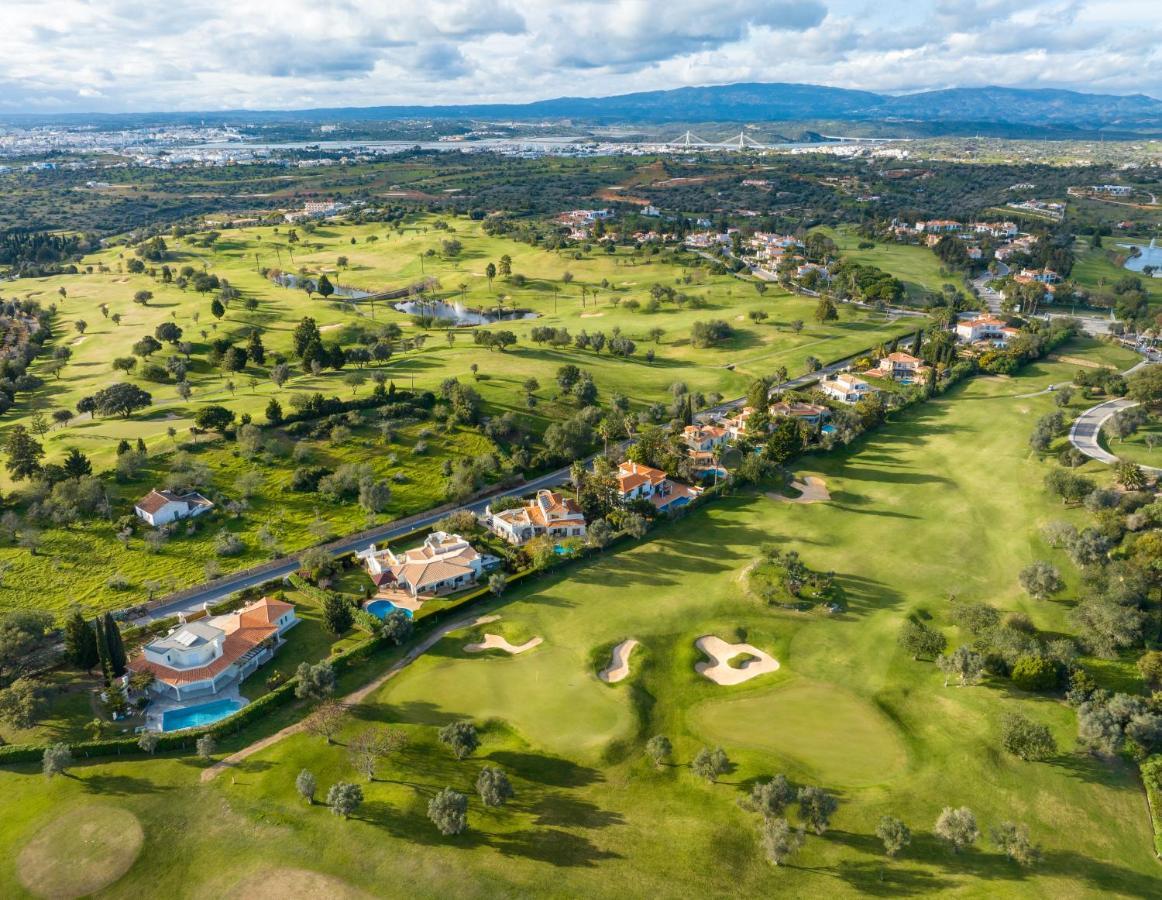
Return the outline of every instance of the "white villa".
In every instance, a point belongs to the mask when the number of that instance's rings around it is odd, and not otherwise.
[[[199,493],[195,492],[180,494],[167,490],[160,491],[155,489],[135,504],[135,514],[150,525],[156,527],[181,519],[194,517],[208,511],[213,507],[213,503]]]
[[[486,560],[461,536],[438,531],[430,534],[421,546],[398,555],[388,548],[378,549],[373,545],[357,554],[357,558],[364,560],[370,577],[377,587],[404,591],[417,600],[421,594],[434,595],[455,591],[474,585],[484,570]]]
[[[726,428],[712,425],[695,424],[687,426],[683,429],[683,440],[690,450],[700,452],[709,452],[725,445],[730,437],[730,433]]]
[[[883,373],[894,378],[907,377],[917,374],[926,368],[924,361],[907,353],[897,351],[888,354],[879,360],[878,367]]]
[[[626,461],[619,464],[618,477],[618,497],[623,503],[638,500],[645,500],[650,502],[661,511],[674,507],[684,506],[701,493],[701,489],[672,481],[664,471],[632,461]]]
[[[539,535],[548,535],[555,538],[574,537],[585,537],[587,525],[584,515],[576,501],[549,490],[539,490],[533,500],[521,507],[493,513],[487,506],[480,522],[490,530],[512,544],[521,545]]]
[[[826,395],[833,399],[846,404],[854,404],[876,390],[867,381],[852,373],[841,373],[833,379],[821,381],[819,387]]]
[[[265,597],[234,613],[180,624],[165,636],[151,641],[126,665],[130,673],[150,673],[155,677],[151,689],[164,696],[178,700],[215,695],[227,687],[243,680],[272,657],[283,641],[282,635],[299,622],[292,604]]]
[[[813,426],[820,426],[830,415],[830,411],[826,406],[794,400],[792,401],[779,401],[770,406],[770,415],[774,418],[790,418],[801,421]]]
[[[1018,334],[1020,329],[1007,326],[1003,320],[990,316],[983,316],[971,319],[958,321],[955,329],[958,338],[968,343],[973,343],[980,340],[995,340],[1004,341]]]

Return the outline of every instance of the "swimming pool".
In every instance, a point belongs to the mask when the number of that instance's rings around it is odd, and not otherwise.
[[[168,732],[210,724],[231,715],[246,705],[244,701],[229,699],[221,699],[202,704],[165,711],[162,716],[162,731]]]
[[[365,608],[367,612],[369,612],[382,620],[393,612],[398,611],[403,613],[408,618],[413,618],[414,614],[411,610],[397,606],[389,601],[384,599],[376,599],[367,604]]]
[[[824,434],[830,434],[835,433],[836,427],[830,424],[826,424],[821,427],[821,432]]]

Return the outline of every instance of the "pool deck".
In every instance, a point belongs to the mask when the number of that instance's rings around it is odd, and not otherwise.
[[[408,610],[414,613],[421,609],[427,597],[413,598],[409,593],[396,589],[381,589],[368,603],[378,600],[386,600],[398,608]]]
[[[238,683],[234,682],[217,693],[197,698],[192,698],[185,701],[177,701],[155,696],[146,711],[144,728],[164,734],[163,723],[163,717],[166,712],[203,705],[220,700],[231,700],[247,705],[250,701],[241,695]]]

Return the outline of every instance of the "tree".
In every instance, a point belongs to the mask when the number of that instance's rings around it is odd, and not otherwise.
[[[474,724],[468,721],[458,721],[447,725],[440,729],[438,736],[439,741],[450,748],[458,760],[463,760],[472,754],[479,746],[479,739]]]
[[[225,314],[226,308],[218,297],[216,297],[212,300],[210,310],[215,319],[220,320]]]
[[[325,273],[319,277],[316,287],[316,290],[325,300],[335,293],[335,287]]]
[[[503,594],[507,586],[507,578],[503,572],[495,572],[489,576],[488,583],[489,592],[498,597]]]
[[[156,731],[148,730],[143,730],[140,735],[137,742],[138,747],[144,752],[151,755],[155,752],[159,743],[159,736]]]
[[[712,751],[705,747],[700,750],[691,763],[691,767],[695,774],[711,783],[715,783],[719,776],[729,771],[730,763],[725,751],[720,747]]]
[[[1015,686],[1025,691],[1045,691],[1056,687],[1059,681],[1058,663],[1038,652],[1022,654],[1013,664],[1010,676]]]
[[[333,814],[342,816],[346,820],[363,803],[364,797],[361,787],[356,784],[344,782],[337,782],[329,789],[326,800]]]
[[[125,357],[114,357],[112,364],[113,368],[123,370],[127,376],[136,366],[138,361],[135,356],[127,356]]]
[[[1162,685],[1162,651],[1150,650],[1145,653],[1138,659],[1136,664],[1143,681],[1152,688],[1156,689]]]
[[[132,350],[135,355],[145,358],[162,349],[162,344],[152,336],[147,335],[132,345]]]
[[[337,637],[347,632],[352,626],[354,622],[354,615],[350,603],[337,593],[328,593],[324,602],[323,617],[324,626],[329,632]]]
[[[1046,600],[1052,595],[1062,590],[1064,585],[1057,567],[1045,561],[1037,561],[1022,569],[1019,575],[1019,581],[1023,589],[1032,597],[1039,600]]]
[[[1145,487],[1147,480],[1143,469],[1137,464],[1126,461],[1121,461],[1114,466],[1114,477],[1116,482],[1127,490],[1140,490]]]
[[[648,523],[642,516],[636,513],[630,513],[623,517],[622,526],[625,533],[636,539],[642,539],[648,530]]]
[[[497,269],[494,263],[490,262],[486,265],[485,274],[488,282],[489,288],[491,291],[493,281],[497,273]]]
[[[115,383],[97,391],[93,396],[95,411],[105,415],[120,415],[127,418],[134,412],[152,405],[152,395],[135,385],[128,383]]]
[[[885,853],[890,859],[894,859],[899,853],[911,843],[911,832],[904,822],[891,816],[886,815],[881,817],[875,830],[875,834],[883,844]]]
[[[302,769],[296,778],[295,784],[296,790],[302,798],[306,801],[308,805],[313,805],[317,788],[317,782],[315,776],[308,769]]]
[[[784,775],[779,774],[769,781],[754,784],[746,803],[748,808],[760,814],[766,819],[772,819],[782,816],[787,806],[796,799],[796,792]]]
[[[160,341],[167,342],[175,346],[181,339],[183,331],[176,323],[171,321],[167,321],[159,324],[155,329],[155,337]]]
[[[811,786],[801,787],[798,793],[798,800],[800,816],[804,823],[818,835],[824,834],[829,827],[831,817],[838,808],[838,801],[834,796],[822,788]]]
[[[325,660],[313,665],[307,662],[301,663],[296,671],[297,684],[295,693],[297,698],[304,699],[324,700],[334,693],[335,676],[330,662]]]
[[[17,423],[10,428],[4,442],[4,447],[7,457],[6,468],[14,481],[20,481],[33,476],[41,470],[40,460],[44,455],[43,446],[30,435],[26,427]]]
[[[32,728],[40,717],[43,710],[43,702],[39,685],[30,678],[20,678],[7,687],[0,690],[0,720],[8,722],[13,728],[22,730]]]
[[[672,757],[673,748],[671,742],[668,737],[661,735],[657,735],[649,739],[646,745],[646,753],[650,758],[656,768],[661,769]]]
[[[62,468],[68,477],[77,480],[92,474],[92,465],[88,457],[76,448],[70,448],[62,464]]]
[[[937,837],[947,842],[954,853],[958,853],[962,850],[974,844],[979,837],[979,832],[975,816],[969,808],[963,807],[956,809],[946,806],[942,811],[935,824],[934,831]]]
[[[501,807],[516,795],[505,772],[497,767],[488,766],[482,769],[476,781],[476,789],[485,807]]]
[[[918,660],[923,656],[937,659],[947,646],[947,638],[943,633],[920,622],[910,619],[905,621],[898,636],[898,642],[900,646],[912,655],[914,660]]]
[[[196,740],[196,752],[199,758],[207,762],[211,760],[216,748],[215,737],[211,734],[204,734]]]
[[[1006,821],[990,829],[990,835],[993,842],[1007,857],[1023,867],[1029,867],[1035,864],[1040,860],[1042,855],[1040,849],[1030,841],[1026,827],[1010,821]]]
[[[444,787],[428,804],[428,817],[434,823],[442,835],[449,836],[460,834],[467,828],[467,797],[449,787]]]
[[[281,424],[283,420],[283,410],[281,405],[276,398],[272,397],[266,407],[265,413],[268,423],[273,426]]]
[[[74,762],[70,747],[64,743],[55,743],[45,748],[42,761],[42,770],[45,777],[50,779],[56,775],[65,775]]]
[[[834,302],[829,297],[824,297],[819,300],[814,312],[814,317],[817,322],[821,324],[838,319],[838,310]]]
[[[381,631],[383,638],[396,646],[402,645],[410,638],[414,630],[414,620],[402,610],[397,609],[388,614],[384,619]]]
[[[370,728],[359,733],[348,743],[348,753],[354,768],[370,781],[374,780],[376,769],[380,760],[405,746],[407,741],[405,733],[396,729],[389,730]]]
[[[1056,754],[1057,750],[1056,742],[1049,727],[1033,721],[1020,713],[1010,712],[1003,717],[1001,723],[1001,744],[1007,752],[1027,761],[1034,760],[1044,760]]]
[[[945,687],[950,677],[957,677],[961,687],[973,684],[980,678],[984,665],[984,661],[980,654],[973,652],[966,646],[961,646],[951,654],[942,655],[937,658],[937,663],[945,675]]]
[[[304,721],[304,728],[310,734],[324,738],[327,744],[331,744],[335,735],[343,728],[347,720],[347,707],[339,701],[332,699],[325,699],[318,706]]]
[[[108,648],[110,673],[115,678],[119,678],[125,674],[127,663],[127,655],[119,627],[111,612],[106,612],[103,619],[102,628]]]
[[[804,841],[803,832],[794,830],[784,817],[770,820],[764,819],[760,829],[760,841],[765,855],[769,862],[776,866],[780,865],[793,855],[802,845]]]
[[[66,651],[71,662],[79,669],[85,671],[91,671],[99,663],[96,635],[93,628],[78,609],[74,609],[67,620],[65,628]]]
[[[195,426],[203,430],[213,430],[221,432],[230,427],[233,423],[235,415],[233,411],[221,405],[208,405],[199,409],[195,416]]]

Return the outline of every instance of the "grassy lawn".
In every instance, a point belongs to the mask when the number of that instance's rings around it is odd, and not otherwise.
[[[1094,249],[1085,241],[1078,241],[1074,247],[1076,261],[1070,274],[1070,278],[1089,291],[1108,290],[1115,283],[1128,275],[1139,278],[1151,304],[1162,304],[1162,279],[1149,278],[1116,265],[1110,258],[1110,254],[1125,254],[1126,250],[1118,245],[1127,241],[1118,237],[1104,237],[1102,241],[1102,249]]]
[[[499,614],[508,634],[544,637],[544,644],[520,656],[464,654],[472,629],[448,637],[360,706],[335,745],[300,734],[257,753],[229,777],[198,787],[199,766],[188,758],[92,764],[47,783],[31,765],[0,772],[10,812],[0,823],[0,885],[17,892],[24,851],[49,824],[98,801],[132,812],[146,835],[137,862],[105,895],[134,896],[163,881],[205,897],[310,885],[321,895],[603,895],[615,889],[630,896],[954,893],[966,897],[1148,896],[1157,892],[1158,872],[1140,785],[1130,768],[1074,753],[1075,714],[1059,701],[1022,695],[1005,682],[946,688],[935,665],[914,661],[894,642],[899,625],[910,612],[930,616],[956,646],[966,640],[946,616],[950,596],[1027,613],[1041,631],[1068,631],[1067,614],[1078,586],[1071,566],[1041,542],[1039,527],[1049,519],[1084,517],[1049,500],[1040,485],[1044,464],[1027,449],[1026,437],[1036,418],[1053,408],[1053,395],[1023,396],[1067,378],[1072,366],[1046,362],[1016,378],[980,378],[892,422],[845,452],[807,460],[802,471],[825,479],[833,501],[800,507],[746,492],[657,530],[648,541],[513,589],[476,610]],[[828,835],[809,839],[790,867],[773,868],[760,858],[755,817],[736,803],[754,781],[777,773],[835,790],[842,803]],[[839,615],[775,611],[747,594],[741,578],[764,544],[798,551],[811,570],[836,572],[849,608]],[[405,729],[411,742],[364,785],[366,804],[350,822],[303,803],[294,792],[294,778],[303,767],[313,771],[322,787],[355,777],[344,746],[357,731],[384,723]],[[1024,822],[1046,855],[1039,867],[1022,871],[986,843],[957,857],[938,844],[930,829],[943,805],[972,807],[984,829],[1009,818]],[[696,673],[698,635],[747,641],[778,658],[782,668],[736,687],[719,687]],[[998,750],[1000,716],[1014,708],[1050,726],[1063,750],[1048,762],[1023,763]],[[1016,572],[1033,559],[1050,559],[1070,575],[1066,599],[1035,603],[1018,590]],[[428,799],[446,784],[470,794],[469,832],[442,838],[424,815]],[[513,779],[517,799],[500,811],[482,808],[471,786],[482,764],[502,765]],[[459,763],[435,739],[435,727],[465,716],[481,724],[483,743],[475,757]],[[628,681],[610,687],[597,680],[594,659],[628,636],[639,640]],[[885,870],[874,826],[883,813],[902,817],[915,832],[911,847]],[[734,767],[714,786],[698,780],[685,767],[700,747],[722,745]],[[640,741],[659,732],[674,740],[674,763],[657,771],[640,756]]]
[[[862,265],[874,266],[893,275],[905,285],[907,302],[917,303],[927,294],[940,294],[944,284],[960,285],[960,278],[953,273],[943,273],[940,261],[929,248],[891,242],[875,242],[875,248],[859,249],[858,245],[866,240],[850,228],[821,228],[836,244],[844,257]]]

